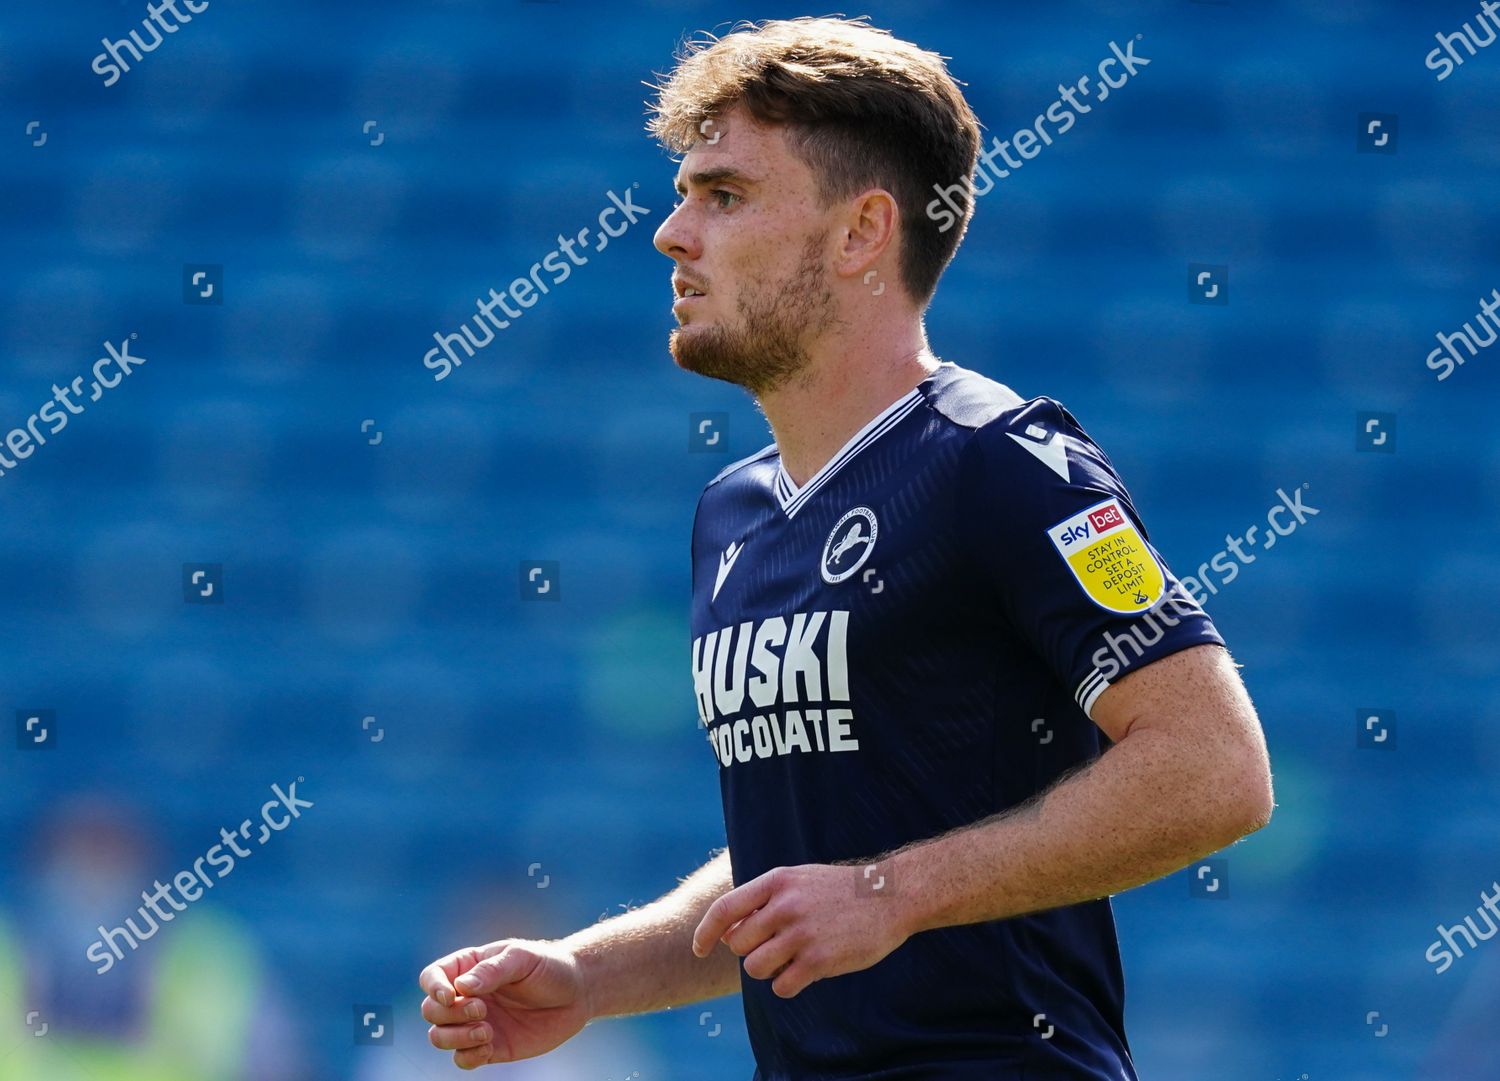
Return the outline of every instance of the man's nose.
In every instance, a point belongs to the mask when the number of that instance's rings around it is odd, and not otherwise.
[[[673,259],[694,259],[699,255],[696,231],[691,226],[690,214],[686,213],[688,205],[685,200],[664,220],[654,235],[654,245],[663,255]]]

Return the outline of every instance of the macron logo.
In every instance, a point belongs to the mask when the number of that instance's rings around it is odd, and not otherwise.
[[[1012,432],[1007,434],[1067,483],[1071,482],[1065,441],[1061,433],[1051,432],[1035,424],[1029,424],[1025,430],[1026,439]]]
[[[721,555],[713,592],[711,596],[711,602],[716,599],[717,595],[744,546],[743,542],[734,542],[729,545]]]

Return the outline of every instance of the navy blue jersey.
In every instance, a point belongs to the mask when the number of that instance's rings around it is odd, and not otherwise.
[[[1197,603],[1177,589],[1112,464],[1063,406],[1045,396],[1026,401],[999,383],[947,362],[868,424],[800,488],[790,481],[774,445],[725,469],[702,492],[693,528],[692,674],[700,718],[719,771],[733,877],[737,886],[777,866],[866,860],[1014,807],[1100,754],[1109,742],[1089,718],[1097,695],[1122,674],[1182,648],[1223,641]],[[743,1000],[759,1081],[825,1078],[1135,1079],[1123,1024],[1123,978],[1108,898],[1019,917],[921,932],[868,970],[820,980],[787,1001],[742,971]],[[882,903],[874,889],[860,893],[852,872],[850,903]]]

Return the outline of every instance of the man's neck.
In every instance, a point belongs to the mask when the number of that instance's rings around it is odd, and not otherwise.
[[[814,358],[806,370],[760,398],[759,404],[770,424],[784,469],[799,488],[830,460],[846,442],[886,408],[904,396],[935,370],[939,363],[923,342],[899,356],[873,364],[869,358],[848,354],[838,357]]]

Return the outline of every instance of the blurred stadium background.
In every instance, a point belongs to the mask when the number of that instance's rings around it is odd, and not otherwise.
[[[556,935],[661,894],[723,842],[716,773],[696,730],[687,661],[688,532],[698,491],[719,468],[769,441],[763,421],[741,392],[679,373],[668,358],[669,268],[650,240],[672,203],[672,162],[642,136],[644,88],[686,32],[822,9],[683,2],[212,3],[110,87],[89,66],[101,43],[142,27],[138,0],[7,5],[0,18],[0,429],[9,430],[126,336],[146,363],[0,479],[0,712],[17,715],[18,743],[0,759],[0,1078],[386,1079],[455,1076],[416,1013],[418,968],[449,948],[508,935]],[[927,320],[937,354],[1068,405],[1117,463],[1162,551],[1180,575],[1205,562],[1297,485],[1320,513],[1208,601],[1262,712],[1280,803],[1271,827],[1229,851],[1219,899],[1193,897],[1189,871],[1118,897],[1130,1035],[1143,1079],[1500,1078],[1500,945],[1481,944],[1440,976],[1423,957],[1437,924],[1458,924],[1500,872],[1496,529],[1500,500],[1496,350],[1438,382],[1422,361],[1500,282],[1500,48],[1480,52],[1440,83],[1422,63],[1435,38],[1475,19],[1476,2],[1160,2],[1045,5],[880,2],[851,11],[948,56],[990,136],[1008,137],[1127,39],[1152,64],[987,195]],[[566,1050],[503,1077],[704,1081],[751,1076],[737,998],[641,1019],[597,1023]],[[134,910],[131,896],[182,869],[294,778],[314,805],[173,924],[102,976],[83,950]],[[441,383],[420,362],[433,342],[630,188],[649,214]],[[1228,266],[1228,305],[1190,303],[1189,263]],[[1399,116],[1395,154],[1357,152],[1360,112]],[[1361,412],[1394,413],[1394,454],[1358,450]],[[218,604],[187,603],[184,564],[219,564]],[[220,266],[218,303],[185,303],[184,266]],[[1392,712],[1392,747],[1359,748],[1360,716]],[[389,1007],[393,1043],[360,1044],[365,1006]],[[27,746],[23,718],[52,710],[46,747]],[[556,590],[527,595],[534,560]]]

